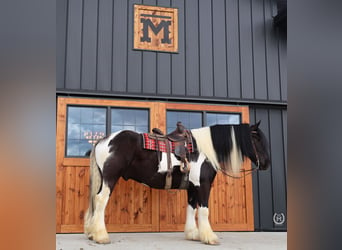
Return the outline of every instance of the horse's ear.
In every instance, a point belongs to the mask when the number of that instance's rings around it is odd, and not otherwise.
[[[254,125],[252,125],[250,126],[252,130],[257,130],[261,122],[261,120],[260,120]]]

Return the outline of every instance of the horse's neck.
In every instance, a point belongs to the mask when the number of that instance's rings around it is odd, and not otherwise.
[[[195,139],[197,148],[199,152],[204,154],[216,169],[220,168],[213,145],[211,136],[210,127],[202,127],[204,128],[192,129],[191,131],[192,135]]]

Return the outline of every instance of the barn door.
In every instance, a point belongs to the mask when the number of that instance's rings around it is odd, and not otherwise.
[[[239,116],[238,122],[249,122],[248,107],[235,107],[211,105],[178,104],[155,102],[121,101],[78,98],[63,98],[58,98],[56,148],[56,232],[60,233],[83,232],[83,218],[88,205],[89,171],[89,159],[85,154],[91,147],[95,140],[104,135],[123,128],[144,132],[150,131],[153,127],[157,127],[166,132],[175,129],[175,123],[179,118],[187,128],[197,127],[231,119],[234,123]],[[120,179],[111,196],[106,209],[105,220],[109,232],[177,231],[182,231],[184,227],[187,203],[187,196],[186,191],[171,190],[169,191],[152,189],[133,181],[125,181]],[[218,174],[212,188],[210,199],[210,220],[214,230],[228,231],[233,230],[254,230],[251,176],[240,179],[234,179]],[[250,168],[251,163],[246,160],[244,168]]]
[[[213,230],[222,231],[254,231],[252,186],[251,174],[241,179],[235,179],[226,176],[219,172],[212,186],[209,203],[209,212],[210,220]],[[249,117],[248,107],[205,105],[165,103],[163,107],[163,112],[161,113],[165,118],[165,126],[161,127],[164,131],[170,132],[174,127],[174,125],[179,119],[188,129],[222,123],[229,124],[249,123]],[[187,192],[184,190],[162,190],[160,193],[160,231],[183,231],[186,217],[187,199]],[[243,169],[251,169],[251,163],[248,159],[244,164]]]
[[[92,99],[58,98],[57,125],[56,166],[56,232],[83,232],[83,218],[88,205],[89,173],[89,160],[85,153],[92,147],[92,143],[104,135],[122,129],[129,129],[147,133],[151,126],[159,127],[154,103],[125,101],[115,101]],[[159,231],[159,192],[133,181],[125,181],[121,178],[115,188],[106,207],[105,220],[109,232],[120,232]]]

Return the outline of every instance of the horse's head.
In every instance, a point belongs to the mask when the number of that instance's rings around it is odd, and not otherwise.
[[[255,124],[250,126],[251,136],[252,142],[255,153],[255,157],[252,158],[253,163],[259,166],[260,170],[267,170],[270,164],[270,158],[268,149],[269,147],[267,140],[263,132],[259,129],[260,121]]]

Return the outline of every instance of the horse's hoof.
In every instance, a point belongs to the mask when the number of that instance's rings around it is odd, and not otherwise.
[[[207,244],[212,245],[219,245],[220,244],[217,238],[216,240],[212,240],[207,243]]]
[[[101,244],[110,244],[111,243],[109,238],[105,238],[103,239],[99,239],[95,240],[96,243]]]
[[[199,241],[200,239],[198,230],[196,227],[196,229],[189,231],[185,233],[186,235],[186,237],[184,237],[188,240]]]
[[[208,239],[205,241],[201,241],[204,243],[210,245],[219,245],[220,244],[218,238],[214,238],[216,239]]]
[[[107,232],[103,230],[103,231],[98,232],[91,235],[90,235],[92,238],[92,240],[99,244],[109,244],[110,242],[109,236]]]
[[[216,234],[214,233],[207,232],[206,234],[202,234],[200,237],[201,241],[202,242],[206,244],[213,245],[219,245],[219,240]]]

